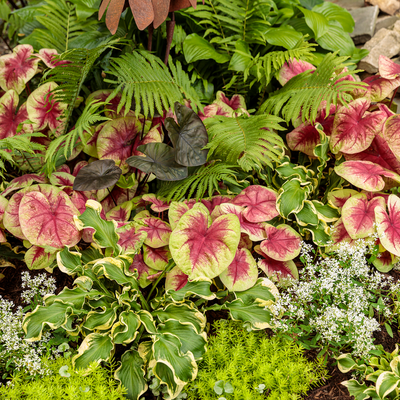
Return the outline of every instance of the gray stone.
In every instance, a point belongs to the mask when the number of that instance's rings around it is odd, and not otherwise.
[[[375,28],[375,32],[376,32],[383,28],[390,29],[392,29],[397,21],[400,21],[399,17],[395,16],[387,15],[383,15],[385,16],[379,16],[377,20]]]
[[[400,33],[400,20],[398,21],[394,24],[393,30],[399,33]]]
[[[369,55],[359,62],[359,68],[364,70],[372,74],[378,72],[379,60],[379,55],[384,55],[391,58],[399,54],[400,50],[400,33],[393,30],[393,31],[382,28],[376,34],[371,40],[364,44],[364,48],[370,51]]]
[[[351,10],[349,9],[364,7],[365,5],[365,1],[363,0],[327,0],[340,6],[346,9]]]
[[[355,26],[354,31],[350,34],[355,44],[365,43],[374,35],[376,23],[379,13],[379,9],[376,5],[372,7],[357,8],[350,10],[350,12],[355,22]]]
[[[400,17],[400,0],[368,0],[368,2],[379,7],[381,11],[391,15],[399,15]]]

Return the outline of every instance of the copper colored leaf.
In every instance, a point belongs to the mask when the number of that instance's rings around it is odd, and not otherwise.
[[[170,3],[170,0],[152,0],[154,13],[154,20],[153,22],[154,28],[157,28],[164,22],[168,15]]]
[[[130,7],[135,20],[137,26],[139,30],[143,30],[147,27],[153,22],[154,18],[153,4],[151,0],[129,0]]]
[[[125,2],[125,0],[110,0],[109,5],[106,17],[106,24],[108,29],[110,30],[111,34],[115,34],[118,28],[119,22],[123,9]]]

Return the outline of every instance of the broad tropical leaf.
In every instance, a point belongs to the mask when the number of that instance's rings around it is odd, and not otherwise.
[[[138,227],[138,231],[146,232],[147,236],[144,242],[145,244],[154,248],[159,248],[168,245],[171,233],[171,228],[169,224],[156,217],[146,217],[139,220],[143,226]]]
[[[306,71],[312,71],[316,69],[313,65],[307,62],[302,60],[298,60],[294,58],[284,63],[284,64],[279,71],[278,76],[278,81],[283,87],[290,79],[299,74]]]
[[[24,260],[27,266],[31,270],[48,268],[56,258],[56,254],[52,254],[45,251],[42,247],[34,246],[30,247],[25,254]]]

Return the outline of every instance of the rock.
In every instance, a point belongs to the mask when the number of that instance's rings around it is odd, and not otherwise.
[[[393,30],[393,31],[383,28],[376,33],[372,39],[365,43],[364,48],[370,51],[369,55],[359,62],[359,68],[364,70],[372,74],[378,72],[379,58],[380,55],[384,55],[391,58],[399,54],[400,50],[400,33]]]
[[[399,17],[390,15],[387,15],[383,16],[379,16],[377,20],[375,28],[375,32],[377,32],[381,29],[384,28],[388,29],[392,29],[397,21],[400,21]]]
[[[398,21],[394,24],[393,30],[399,33],[400,33],[400,20]]]
[[[368,2],[379,7],[381,11],[391,15],[399,15],[400,17],[400,0],[368,0]]]
[[[355,22],[355,26],[354,31],[350,34],[355,44],[365,43],[374,35],[376,23],[379,13],[379,9],[376,5],[372,7],[356,8],[349,11],[353,18]]]
[[[348,10],[355,8],[360,8],[365,6],[365,1],[363,0],[327,0],[340,6]]]

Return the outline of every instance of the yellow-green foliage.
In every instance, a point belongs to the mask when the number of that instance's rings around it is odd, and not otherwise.
[[[320,380],[326,376],[327,372],[320,363],[314,363],[309,361],[304,357],[302,349],[293,342],[290,342],[276,336],[271,339],[267,338],[263,332],[247,332],[240,323],[229,322],[224,320],[215,322],[216,336],[210,338],[208,350],[199,364],[198,377],[183,390],[188,394],[187,400],[217,400],[223,398],[227,400],[259,400],[267,398],[271,400],[293,400],[300,399],[312,386],[316,386]],[[217,394],[214,390],[214,386],[218,381],[229,382],[233,387],[233,393],[227,393]]]
[[[127,399],[124,395],[126,390],[118,386],[118,382],[113,378],[111,373],[94,362],[91,366],[88,374],[82,370],[76,371],[72,369],[71,359],[67,359],[60,357],[54,361],[42,360],[49,370],[50,374],[35,381],[27,382],[24,378],[24,373],[18,372],[14,377],[10,386],[0,386],[0,399],[5,400],[59,400],[63,399],[74,400],[118,400]]]

